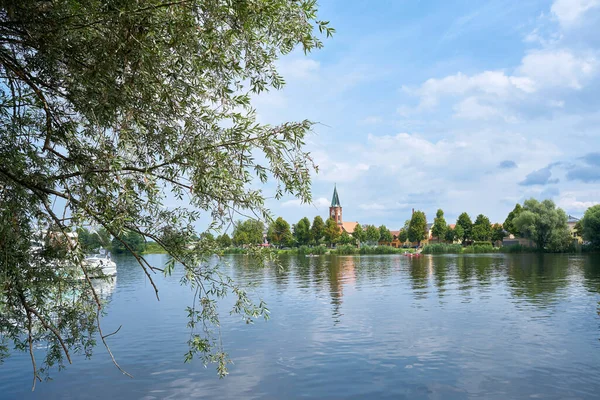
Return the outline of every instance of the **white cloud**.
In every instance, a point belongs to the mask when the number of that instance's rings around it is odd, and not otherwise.
[[[506,122],[516,121],[516,118],[508,115],[504,115],[498,107],[491,106],[483,104],[475,97],[469,97],[454,105],[455,117],[459,118],[477,120],[487,120],[502,117]]]
[[[551,11],[562,27],[567,28],[574,26],[586,12],[594,8],[600,7],[600,0],[556,0],[551,7]]]
[[[369,203],[367,204],[360,204],[359,207],[360,209],[365,210],[373,210],[375,211],[388,209],[384,205],[377,203]]]
[[[600,202],[596,201],[586,201],[578,200],[578,195],[573,192],[564,192],[559,198],[556,202],[558,206],[562,208],[567,212],[583,212],[590,207],[600,203]]]
[[[456,74],[439,79],[432,78],[423,83],[420,88],[414,89],[403,87],[403,91],[420,96],[420,108],[425,108],[432,107],[438,104],[440,97],[449,96],[465,95],[471,93],[486,94],[501,97],[505,97],[512,93],[517,92],[532,93],[535,89],[535,85],[533,81],[527,77],[513,76],[508,76],[502,71],[487,71],[470,76],[464,74],[460,72]]]
[[[579,57],[567,50],[545,50],[535,51],[528,54],[523,58],[521,65],[517,70],[519,73],[533,81],[538,88],[553,87],[568,87],[574,89],[581,89],[585,81],[591,77],[597,69],[597,60],[592,57]]]
[[[435,108],[443,98],[454,102],[455,117],[472,120],[477,119],[487,120],[499,117],[510,123],[517,121],[514,115],[522,111],[522,103],[537,106],[543,102],[552,107],[561,107],[562,100],[553,98],[559,95],[565,90],[581,90],[599,71],[597,58],[590,55],[578,55],[567,49],[545,49],[532,51],[525,55],[513,75],[502,71],[486,71],[472,75],[466,75],[461,72],[438,79],[434,78],[428,79],[420,86],[416,88],[403,87],[403,91],[419,97],[419,104],[415,109],[402,104],[396,111],[405,117],[417,112]]]
[[[295,207],[293,208],[302,207],[315,207],[321,209],[328,207],[330,204],[328,200],[323,197],[319,197],[321,198],[314,199],[312,203],[304,203],[299,199],[294,199],[283,202],[281,204],[282,207]]]
[[[322,150],[312,151],[313,157],[319,168],[319,172],[315,177],[317,180],[331,182],[350,182],[355,180],[370,169],[370,165],[356,160],[359,162],[339,161],[332,160],[329,155],[331,153]]]

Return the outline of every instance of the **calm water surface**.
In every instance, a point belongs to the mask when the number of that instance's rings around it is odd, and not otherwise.
[[[299,398],[490,399],[527,398],[562,399],[600,399],[600,319],[598,309],[600,282],[600,256],[514,255],[426,256],[416,259],[398,256],[283,258],[283,269],[257,267],[245,256],[231,256],[224,270],[241,283],[256,283],[254,294],[267,302],[273,319],[249,325],[223,312],[222,339],[234,362],[226,379],[218,380],[213,365],[205,369],[200,362],[183,364],[187,338],[185,307],[192,302],[193,294],[178,284],[178,277],[159,278],[161,302],[155,301],[152,288],[133,258],[117,259],[118,273],[115,285],[103,289],[110,302],[103,329],[108,332],[123,324],[119,334],[108,339],[119,363],[136,378],[130,379],[118,373],[100,346],[91,360],[79,358],[64,371],[53,373],[54,381],[40,384],[31,394],[31,368],[27,354],[15,354],[0,367],[0,398],[67,399],[71,398],[158,399],[205,398],[284,399]],[[149,257],[157,266],[166,260],[161,254]]]

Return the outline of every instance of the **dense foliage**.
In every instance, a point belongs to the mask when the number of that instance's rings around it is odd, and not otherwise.
[[[305,217],[300,220],[293,227],[293,233],[294,239],[299,246],[305,245],[304,246],[311,244],[312,238],[310,226],[310,222],[308,218]]]
[[[279,217],[270,224],[267,235],[269,242],[277,246],[291,246],[294,240],[291,232],[289,223],[282,218],[283,217]]]
[[[379,241],[385,243],[391,243],[393,240],[393,236],[389,229],[384,225],[379,226]]]
[[[457,235],[457,239],[463,242],[472,238],[472,228],[473,224],[471,219],[469,215],[465,212],[461,213],[457,219],[455,228]]]
[[[432,236],[438,238],[438,240],[444,240],[448,227],[445,219],[443,210],[438,209],[436,215],[434,219],[432,230]]]
[[[266,219],[265,194],[254,182],[275,181],[274,198],[290,193],[310,202],[311,157],[303,150],[304,138],[312,125],[310,121],[288,122],[275,126],[260,124],[251,105],[251,95],[284,85],[274,65],[279,56],[300,47],[305,53],[322,45],[317,32],[330,35],[333,31],[316,17],[315,0],[216,1],[111,0],[91,1],[67,0],[9,0],[0,2],[0,160],[0,280],[0,337],[15,342],[17,350],[30,351],[35,382],[53,365],[62,367],[74,351],[91,355],[95,334],[108,347],[99,321],[103,305],[89,280],[70,279],[74,265],[87,278],[82,248],[70,240],[69,233],[87,225],[101,227],[137,259],[158,296],[152,275],[160,270],[167,274],[177,265],[185,270],[184,283],[193,287],[197,300],[188,310],[191,333],[186,361],[197,355],[205,362],[217,362],[219,375],[225,375],[227,358],[215,333],[219,325],[214,298],[232,292],[237,298],[233,310],[249,321],[266,313],[263,303],[255,307],[244,291],[203,262],[213,252],[212,245],[196,238],[194,224],[202,215],[214,230],[230,225],[238,213]],[[153,265],[127,243],[128,232],[134,232],[161,245],[172,256],[168,265]],[[261,242],[255,232],[237,231],[233,233],[235,242]],[[52,238],[52,244],[41,251],[33,247],[41,231]],[[44,359],[40,363],[33,348],[46,348]],[[164,207],[167,196],[181,202]],[[78,293],[77,299],[66,299],[66,293]]]
[[[533,199],[529,199],[524,202],[523,209],[518,216],[513,221],[514,226],[520,233],[534,241],[538,249],[554,252],[563,252],[569,250],[572,245],[572,237],[567,225],[567,214],[561,209],[556,207],[553,201],[549,200],[540,201]]]
[[[521,205],[517,203],[514,208],[508,215],[503,225],[504,230],[511,234],[516,235],[514,236],[519,235],[519,231],[515,225],[514,226],[514,221],[520,214],[523,210],[522,206]]]
[[[365,232],[360,224],[357,224],[354,229],[352,233],[353,238],[360,244],[361,243],[365,241],[366,241],[366,232]]]
[[[223,234],[218,236],[216,239],[218,246],[222,248],[227,248],[231,246],[232,245],[232,241],[230,237],[227,233],[223,233]]]
[[[492,227],[490,222],[488,218],[482,214],[479,214],[476,218],[475,222],[473,223],[471,236],[473,240],[478,241],[485,241],[490,240]]]
[[[427,223],[425,213],[421,211],[415,211],[412,215],[409,225],[408,230],[408,240],[411,242],[417,242],[419,243],[426,238],[427,233],[426,228]]]
[[[321,216],[316,216],[313,221],[311,228],[311,239],[314,244],[320,244],[323,239],[325,235],[325,224]]]
[[[368,225],[365,231],[365,237],[368,244],[372,246],[372,245],[376,245],[379,241],[380,237],[380,232],[378,228],[373,225]]]
[[[591,207],[586,211],[582,220],[581,221],[581,226],[583,235],[583,239],[589,242],[593,248],[600,249],[600,205],[596,205]]]
[[[336,243],[341,235],[341,229],[338,225],[333,218],[328,218],[325,224],[324,234],[324,238],[325,242],[331,246]]]
[[[458,254],[462,253],[462,245],[458,244],[435,243],[424,246],[423,251],[424,254]]]
[[[262,221],[251,219],[243,221],[238,221],[233,231],[233,243],[238,246],[247,245],[257,245],[263,243],[263,233],[265,229],[264,223]]]
[[[112,241],[112,251],[118,254],[123,253],[128,253],[132,251],[136,253],[141,253],[145,251],[146,245],[144,237],[140,234],[136,232],[130,231],[122,233],[121,237],[115,237]]]

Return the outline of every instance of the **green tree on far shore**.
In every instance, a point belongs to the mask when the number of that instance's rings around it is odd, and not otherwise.
[[[454,230],[454,239],[460,242],[461,243],[463,243],[464,239],[465,236],[463,227],[460,225],[456,224]]]
[[[421,211],[415,211],[412,215],[409,226],[408,231],[408,240],[412,243],[417,242],[420,246],[420,242],[425,239],[427,234],[426,229],[427,223],[425,213]]]
[[[223,233],[223,234],[218,236],[216,240],[219,247],[223,248],[227,248],[231,246],[232,245],[232,241],[230,237],[227,233]]]
[[[242,222],[238,222],[235,227],[233,233],[233,242],[236,246],[249,245],[260,245],[263,241],[264,223],[261,221],[249,219]]]
[[[334,219],[328,218],[325,224],[325,232],[324,237],[326,242],[331,246],[336,243],[341,235],[341,230],[339,226]]]
[[[311,228],[311,234],[312,242],[316,245],[317,245],[322,242],[321,241],[325,235],[325,224],[321,216],[316,216],[313,220],[313,222]]]
[[[297,244],[300,245],[309,245],[312,239],[311,235],[310,222],[308,218],[304,217],[298,221],[298,223],[293,226],[293,234]]]
[[[471,219],[468,213],[464,212],[460,214],[456,222],[456,227],[460,226],[461,230],[456,232],[459,239],[463,242],[472,239],[472,228],[473,224]],[[460,236],[459,233],[461,231],[463,232]]]
[[[517,218],[523,210],[522,206],[517,203],[512,211],[508,215],[503,224],[503,229],[507,232],[515,236],[519,236],[520,233],[514,223],[515,218]]]
[[[432,236],[436,237],[441,241],[445,239],[445,235],[448,228],[446,221],[444,217],[444,213],[442,209],[438,209],[436,215],[434,219],[432,230]]]
[[[385,225],[381,225],[379,228],[380,237],[379,239],[381,242],[390,243],[393,241],[393,236],[390,231]]]
[[[482,214],[479,214],[476,219],[472,227],[472,239],[476,241],[489,241],[491,237],[491,231],[492,227],[489,218]]]
[[[354,229],[352,233],[352,235],[359,245],[364,242],[366,241],[366,232],[365,232],[360,224],[357,224]]]
[[[135,232],[129,231],[122,235],[120,240],[115,237],[112,241],[112,251],[117,254],[128,253],[132,250],[139,253],[145,252],[146,244],[143,236]]]
[[[343,245],[347,245],[354,244],[355,240],[354,238],[345,231],[343,231],[340,237],[339,242],[339,243]]]
[[[446,231],[444,237],[445,241],[449,243],[453,243],[456,238],[456,233],[454,229],[449,225],[447,225]]]
[[[408,230],[404,228],[402,228],[399,232],[398,237],[399,241],[404,245],[408,240]]]
[[[291,232],[289,223],[282,218],[283,217],[279,217],[270,224],[267,234],[267,238],[270,243],[276,246],[290,246],[293,242],[293,237]]]
[[[568,218],[565,212],[561,209],[556,207],[555,203],[551,200],[545,200],[540,202],[534,198],[524,201],[523,210],[513,221],[515,227],[520,233],[534,241],[538,249],[554,252],[561,252],[566,251],[572,246],[572,238],[567,223]]]
[[[373,245],[377,244],[380,238],[380,232],[378,228],[373,225],[368,225],[365,231],[365,235],[367,243],[371,245]]]
[[[491,233],[491,239],[494,243],[498,241],[502,242],[505,236],[505,232],[503,226],[497,223],[492,226]]]
[[[584,240],[590,242],[594,248],[600,248],[600,205],[594,205],[586,210],[585,214],[581,221],[582,233]]]

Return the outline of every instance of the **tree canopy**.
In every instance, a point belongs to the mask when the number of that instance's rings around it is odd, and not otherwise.
[[[587,209],[581,222],[583,237],[583,239],[590,242],[593,247],[600,248],[600,205],[596,205]]]
[[[365,228],[365,233],[366,241],[371,245],[377,244],[380,238],[380,232],[378,228],[376,226],[372,225],[368,225],[366,229]]]
[[[304,149],[304,139],[313,124],[309,121],[287,122],[274,126],[259,123],[251,103],[251,95],[282,87],[284,81],[276,69],[276,59],[298,47],[305,52],[322,46],[320,33],[331,35],[332,29],[318,19],[315,0],[246,2],[137,0],[133,1],[11,0],[0,3],[0,105],[0,226],[3,317],[0,322],[4,337],[24,345],[17,348],[31,352],[35,379],[41,379],[41,366],[62,366],[76,350],[90,354],[95,332],[108,350],[100,322],[102,306],[89,279],[76,281],[55,265],[75,265],[86,275],[82,249],[70,242],[67,234],[87,225],[100,226],[137,258],[158,298],[159,289],[152,278],[153,272],[169,272],[177,265],[186,270],[186,282],[199,294],[197,304],[209,306],[190,313],[191,336],[186,361],[198,356],[205,362],[216,362],[220,376],[226,374],[227,357],[210,327],[218,329],[218,315],[212,304],[213,297],[233,290],[239,299],[234,310],[248,320],[264,315],[264,308],[249,301],[244,291],[206,266],[208,247],[196,242],[195,223],[202,216],[215,230],[229,226],[240,214],[268,218],[265,196],[279,197],[288,192],[310,202],[310,177],[314,166],[310,155]],[[166,266],[153,265],[126,243],[127,232],[133,232],[159,244],[172,258]],[[50,226],[63,236],[63,251],[39,254],[31,251],[35,236]],[[273,194],[264,192],[253,183],[255,176],[262,184],[271,179],[277,184]],[[36,363],[33,347],[47,349],[43,361]],[[255,237],[242,238],[250,232],[238,230],[237,241],[258,242]],[[200,283],[209,281],[218,288],[207,293]],[[164,207],[168,195],[180,202],[177,206]],[[79,292],[78,301],[66,301],[64,295]],[[47,329],[33,329],[39,323]]]
[[[447,227],[444,238],[447,242],[452,243],[453,243],[456,238],[456,233],[454,229],[449,225],[447,225]]]
[[[529,199],[524,202],[523,209],[518,216],[513,221],[514,226],[520,233],[533,240],[539,249],[557,252],[566,251],[571,245],[572,238],[568,228],[567,222],[568,218],[564,211],[556,206],[552,200],[545,200],[541,202],[535,199]]]
[[[508,215],[503,225],[504,230],[516,236],[520,234],[518,229],[517,228],[514,224],[514,219],[518,217],[523,210],[522,206],[518,203],[517,203],[514,208]]]
[[[400,241],[400,242],[404,244],[408,239],[408,230],[404,228],[402,228],[399,233],[398,237]]]
[[[457,238],[463,241],[467,240],[472,238],[472,227],[473,223],[469,215],[465,212],[461,213],[457,220],[455,230],[459,225],[462,229],[457,230]],[[459,231],[463,231],[461,235],[458,235]]]
[[[233,233],[233,243],[238,246],[245,245],[260,245],[263,241],[264,224],[262,221],[251,219],[249,219],[244,221],[238,222],[235,227]]]
[[[417,242],[419,243],[426,238],[426,227],[427,223],[425,213],[421,211],[415,211],[412,215],[409,226],[408,231],[408,240],[411,242]]]
[[[476,219],[472,227],[472,233],[471,235],[473,240],[478,241],[488,241],[491,239],[491,235],[492,227],[489,218],[482,214],[479,214]]]
[[[500,242],[504,239],[505,233],[503,226],[499,224],[495,224],[492,226],[491,233],[491,240],[495,242],[500,240]]]
[[[349,245],[354,243],[355,241],[355,239],[345,231],[343,231],[339,239],[339,243],[345,245]]]
[[[309,245],[312,239],[311,234],[310,223],[309,218],[305,217],[300,220],[293,227],[293,234],[296,241],[299,245]]]
[[[131,250],[137,253],[142,253],[146,246],[146,244],[143,236],[136,232],[130,231],[123,234],[118,238],[113,238],[112,243],[112,251],[118,254],[121,253],[127,253]]]
[[[339,226],[333,218],[328,218],[325,224],[325,230],[324,237],[326,242],[330,245],[336,244],[341,235],[341,230]]]
[[[352,231],[352,236],[360,243],[366,241],[366,232],[365,232],[360,224],[357,224],[355,227],[353,233]]]
[[[223,234],[218,236],[216,239],[218,245],[222,248],[227,248],[231,246],[232,245],[232,241],[230,237],[227,233],[223,233]]]
[[[311,237],[313,242],[318,245],[325,235],[325,224],[321,216],[316,216],[313,221],[311,228]]]
[[[379,227],[379,231],[380,235],[379,240],[386,243],[390,243],[393,241],[393,237],[390,231],[384,224]]]
[[[432,235],[442,241],[445,237],[445,234],[448,227],[445,219],[443,210],[438,209],[436,215],[434,219],[432,230]]]
[[[277,246],[290,246],[293,242],[293,237],[291,232],[289,223],[282,218],[283,217],[279,217],[270,224],[267,235],[269,242]]]

